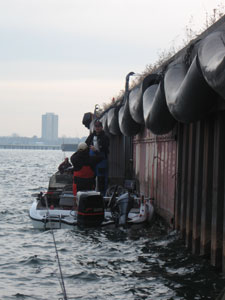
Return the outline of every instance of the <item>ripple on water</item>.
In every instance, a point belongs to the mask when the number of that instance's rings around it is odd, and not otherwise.
[[[139,300],[143,299],[180,300],[214,299],[224,285],[224,279],[203,259],[193,257],[183,245],[176,232],[169,232],[161,220],[156,220],[152,227],[144,227],[139,229],[115,230],[105,228],[96,230],[58,230],[54,231],[59,256],[65,283],[68,299],[84,299],[111,300],[120,299]],[[58,299],[62,298],[62,293],[59,283],[59,270],[51,231],[41,231],[33,229],[27,212],[33,200],[32,194],[47,188],[49,176],[56,170],[64,155],[59,151],[6,151],[0,150],[0,159],[1,167],[0,174],[1,186],[0,195],[2,200],[0,204],[0,276],[1,280],[0,299],[7,300],[23,299],[36,300]]]

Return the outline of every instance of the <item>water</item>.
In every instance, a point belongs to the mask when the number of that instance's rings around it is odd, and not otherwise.
[[[140,229],[118,230],[97,229],[89,230],[58,230],[54,231],[68,299],[99,299],[113,300],[118,299],[134,300],[145,299],[175,299],[215,299],[218,294],[225,284],[224,278],[210,266],[208,261],[191,255],[187,250],[175,232],[169,232],[159,219],[153,226]],[[21,299],[29,300],[64,299],[59,281],[59,271],[51,231],[42,231],[33,229],[27,212],[33,200],[32,194],[47,188],[49,177],[56,171],[59,164],[63,159],[63,155],[60,151],[16,150],[0,150],[0,180],[1,184],[0,195],[0,284],[0,299],[5,300]]]

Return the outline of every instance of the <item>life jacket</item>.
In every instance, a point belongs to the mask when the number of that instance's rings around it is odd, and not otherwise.
[[[74,171],[73,178],[73,194],[76,195],[78,191],[81,191],[94,190],[95,186],[95,176],[94,172],[90,166],[84,166],[78,171]]]

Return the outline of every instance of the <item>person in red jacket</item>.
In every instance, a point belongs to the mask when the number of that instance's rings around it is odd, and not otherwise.
[[[73,194],[76,195],[78,191],[82,191],[93,190],[95,189],[95,172],[94,172],[96,165],[104,158],[100,155],[94,156],[90,156],[89,153],[89,149],[86,143],[83,142],[78,145],[78,148],[76,152],[71,156],[70,160],[72,164],[74,169],[73,178]]]

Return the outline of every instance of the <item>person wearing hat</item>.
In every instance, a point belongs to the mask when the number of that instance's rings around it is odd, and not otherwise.
[[[95,173],[97,177],[98,187],[98,189],[104,196],[106,191],[108,183],[108,162],[107,158],[109,153],[109,138],[105,133],[103,129],[102,123],[101,121],[97,119],[94,124],[94,129],[93,133],[91,133],[85,141],[88,146],[90,150],[90,154],[91,156],[95,156],[100,154],[103,158],[103,160],[97,165],[95,169]]]
[[[73,176],[73,194],[76,195],[78,191],[90,190],[94,190],[95,188],[95,173],[94,171],[96,166],[102,159],[101,155],[91,156],[89,154],[89,149],[87,144],[83,142],[81,142],[78,146],[77,151],[71,156],[70,160],[73,166],[74,171]]]

